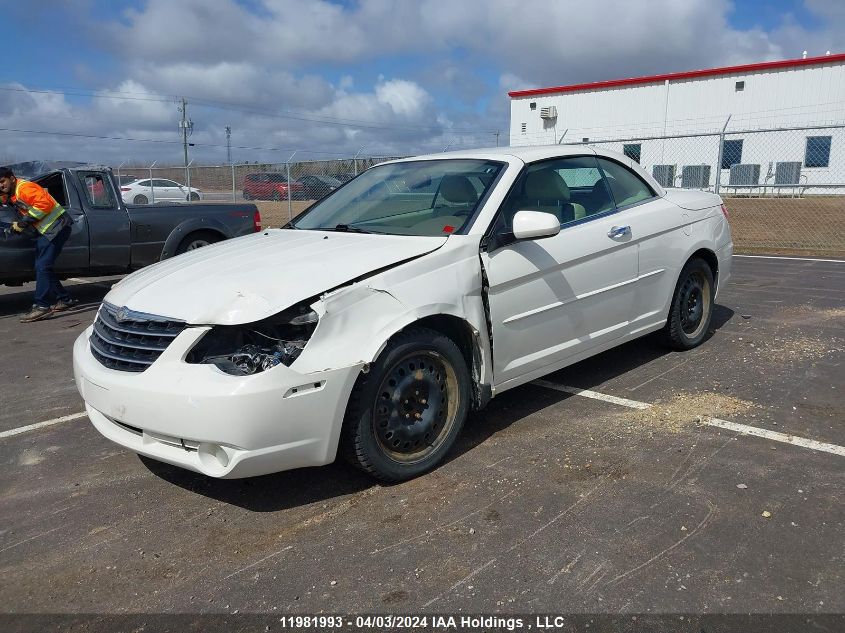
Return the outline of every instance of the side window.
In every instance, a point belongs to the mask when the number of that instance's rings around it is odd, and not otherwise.
[[[643,180],[627,168],[610,160],[598,158],[598,162],[605,176],[617,207],[622,207],[652,198],[655,194]]]
[[[150,187],[150,180],[142,180],[134,184],[140,187]]]
[[[529,165],[516,183],[504,205],[503,222],[506,227],[512,226],[512,218],[518,210],[535,210],[553,214],[560,220],[561,226],[613,209],[613,203],[595,158],[590,156],[555,159]]]
[[[112,195],[111,187],[104,180],[101,174],[91,173],[79,173],[78,177],[83,188],[86,199],[89,206],[97,208],[114,208],[115,204]]]

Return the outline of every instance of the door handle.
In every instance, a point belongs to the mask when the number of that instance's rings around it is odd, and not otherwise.
[[[613,226],[607,233],[608,237],[612,238],[616,238],[631,234],[631,226]]]

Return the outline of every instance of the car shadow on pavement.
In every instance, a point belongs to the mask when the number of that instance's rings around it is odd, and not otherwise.
[[[183,489],[255,512],[274,512],[357,493],[379,486],[387,486],[338,458],[335,463],[322,467],[306,468],[246,479],[226,480],[215,479],[144,457],[139,458],[155,476]],[[566,400],[573,395],[545,389],[526,398],[528,385],[508,391],[492,401],[484,410],[471,414],[463,431],[445,464],[478,446],[500,431],[544,408]],[[662,356],[675,353],[663,344],[658,333],[641,338],[562,370],[551,377],[555,377],[564,372],[577,378],[578,387],[589,388],[635,369]],[[708,338],[730,320],[735,314],[730,308],[716,305]]]

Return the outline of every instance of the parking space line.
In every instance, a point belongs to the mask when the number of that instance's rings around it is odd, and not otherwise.
[[[0,439],[9,437],[24,433],[33,430],[85,417],[88,414],[84,412],[78,412],[80,413],[71,414],[57,418],[12,429],[6,431],[0,432]]]
[[[736,423],[716,418],[712,418],[701,421],[705,424],[739,432],[746,435],[751,435],[776,441],[795,445],[810,449],[831,453],[841,456],[845,456],[845,447],[816,441],[782,433]]]
[[[826,259],[812,258],[798,257],[776,256],[752,255],[740,255],[736,254],[732,257],[743,258],[765,259],[782,260],[803,261],[818,262],[845,263],[845,260],[841,259]]]
[[[562,392],[611,403],[635,409],[646,409],[652,406],[650,404],[628,399],[600,393],[593,391],[564,385],[560,385],[544,380],[534,380],[533,384]]]
[[[788,444],[845,457],[845,447],[751,426],[732,422],[716,418],[710,418],[702,416],[700,420],[702,424],[732,430],[744,435],[749,435]],[[574,395],[611,403],[629,408],[641,410],[651,408],[652,404],[604,394],[590,390],[553,383],[545,380],[535,380],[531,384]]]

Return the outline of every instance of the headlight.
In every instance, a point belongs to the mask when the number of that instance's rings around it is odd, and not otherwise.
[[[196,364],[213,364],[224,372],[234,375],[249,375],[262,372],[280,364],[290,366],[302,352],[315,329],[318,321],[318,314],[308,306],[309,300],[263,320],[249,324],[233,326],[215,326],[202,337],[186,357],[186,362]]]

